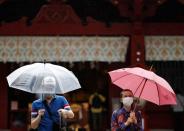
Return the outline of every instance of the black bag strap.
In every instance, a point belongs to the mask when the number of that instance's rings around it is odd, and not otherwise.
[[[53,122],[55,122],[52,116],[53,116],[49,107],[45,100],[44,99],[43,103],[49,115]],[[66,125],[66,121],[62,118],[64,117],[60,116],[60,125],[61,127],[65,127]]]
[[[51,119],[54,121],[52,117],[52,114],[50,109],[46,102],[47,101],[43,101],[43,103]]]

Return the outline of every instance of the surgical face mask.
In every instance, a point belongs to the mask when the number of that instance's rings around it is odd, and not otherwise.
[[[130,107],[132,105],[133,101],[133,97],[123,97],[125,98],[121,98],[120,100],[123,104],[125,106]]]
[[[55,94],[51,94],[47,93],[48,94],[43,94],[42,98],[43,96],[43,100],[47,99],[48,98],[52,98],[56,95]]]

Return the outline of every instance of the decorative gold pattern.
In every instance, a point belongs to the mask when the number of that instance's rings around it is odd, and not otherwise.
[[[4,37],[0,37],[0,61],[5,62],[37,62],[42,61],[46,58],[46,61],[67,62],[90,61],[103,61],[108,62],[125,61],[125,55],[126,55],[129,38],[127,37],[84,37],[86,36],[80,37],[69,37],[49,36],[8,36]]]
[[[184,60],[184,36],[147,36],[145,37],[146,53],[146,60],[149,61],[173,61]]]

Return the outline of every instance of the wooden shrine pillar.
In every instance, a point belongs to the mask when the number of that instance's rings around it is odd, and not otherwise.
[[[145,63],[145,49],[144,36],[142,32],[143,32],[142,25],[141,23],[134,23],[133,28],[134,28],[134,32],[132,33],[131,40],[131,46],[130,44],[131,50],[131,55],[130,55],[131,57],[130,64],[134,66],[139,66],[144,67]]]
[[[132,31],[130,47],[131,47],[130,52],[130,64],[134,66],[144,66],[145,64],[145,49],[144,38],[144,34],[142,22],[142,5],[143,0],[134,0],[134,14],[133,18],[135,22],[134,22],[132,26],[133,26],[133,30]]]
[[[8,88],[6,80],[6,64],[2,63],[0,63],[0,69],[2,74],[0,76],[0,107],[1,105],[0,112],[0,130],[3,129],[8,129],[8,110],[9,112],[8,107]]]

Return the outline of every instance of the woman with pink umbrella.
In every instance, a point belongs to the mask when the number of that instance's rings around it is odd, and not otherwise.
[[[138,67],[133,67],[135,68],[125,68],[119,69],[112,71],[109,72],[110,78],[111,76],[112,83],[118,86],[124,90],[124,89],[128,89],[132,92],[132,96],[134,96],[138,98],[141,98],[150,102],[154,103],[158,105],[175,105],[176,103],[176,97],[175,93],[167,81],[161,77],[157,75],[153,72],[149,70],[146,70],[142,68]],[[124,124],[123,122],[119,122],[119,126],[122,128],[125,128],[127,124],[126,119],[124,119]],[[134,122],[129,121],[129,116],[127,117],[128,123],[132,123]],[[137,103],[135,103],[134,110],[132,111],[135,111]],[[131,102],[130,97],[129,99],[129,105]],[[131,130],[128,127],[127,131]],[[135,120],[134,123],[134,124],[136,124]]]
[[[120,95],[120,102],[122,103],[122,107],[114,111],[112,115],[111,122],[111,130],[114,131],[122,131],[120,130],[127,131],[143,131],[142,124],[142,119],[141,112],[137,110],[134,110],[134,107],[135,105],[132,91],[128,89],[126,89],[122,91]]]

